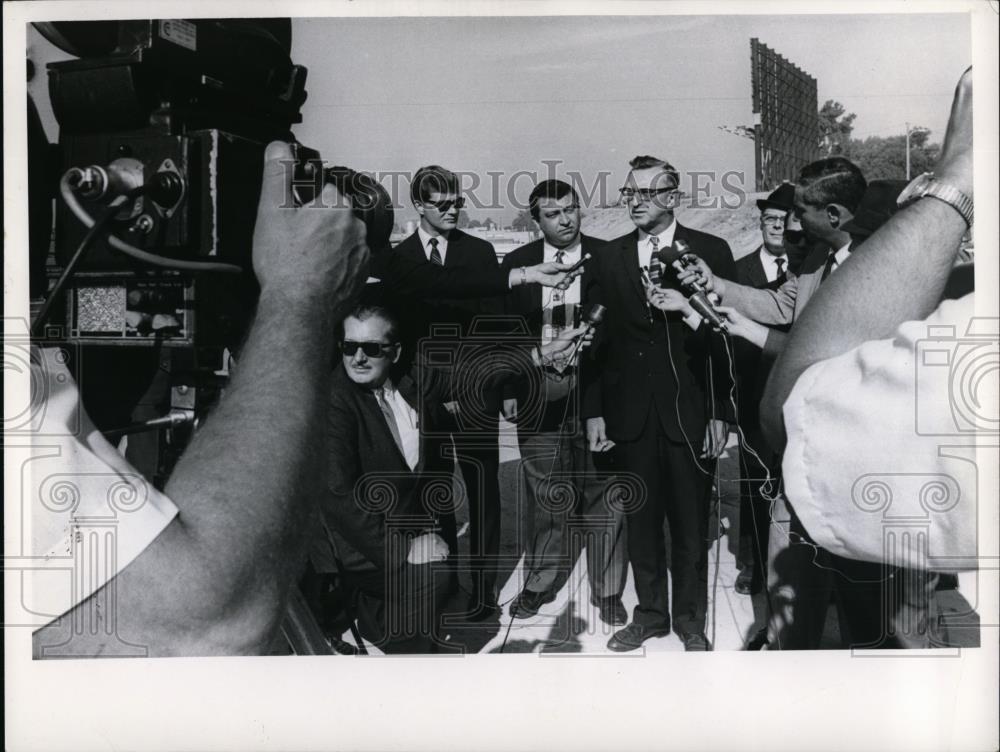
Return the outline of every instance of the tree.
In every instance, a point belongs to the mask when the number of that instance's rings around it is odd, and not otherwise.
[[[521,210],[511,224],[511,229],[518,231],[531,231],[535,229],[535,223],[528,210]]]
[[[482,224],[479,220],[471,219],[466,226],[469,228],[478,228],[482,226]]]
[[[846,146],[844,155],[856,164],[868,180],[881,179],[906,179],[906,135],[884,137],[874,136],[863,139],[852,139]],[[931,170],[937,160],[940,150],[940,145],[936,143],[929,143],[930,129],[916,127],[910,130],[910,177]]]
[[[853,129],[853,123],[856,117],[854,113],[847,114],[842,104],[833,100],[827,100],[820,109],[818,113],[819,121],[819,147],[823,156],[830,156],[842,154],[845,146],[850,140]]]
[[[469,226],[470,219],[466,211],[463,208],[459,213],[456,226],[460,229],[463,229]]]

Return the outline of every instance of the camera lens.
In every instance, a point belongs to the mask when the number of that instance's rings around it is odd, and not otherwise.
[[[389,238],[393,229],[394,213],[390,197],[385,189],[369,175],[355,171],[345,166],[335,166],[325,170],[325,181],[331,183],[346,197],[351,201],[353,213],[365,223],[368,249],[374,254],[389,249]]]

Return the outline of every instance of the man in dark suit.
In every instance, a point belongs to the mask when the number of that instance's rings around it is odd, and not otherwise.
[[[499,554],[500,523],[499,464],[499,424],[500,398],[499,391],[472,389],[459,391],[457,402],[448,404],[444,426],[450,428],[455,454],[464,480],[469,506],[470,565],[473,591],[470,603],[470,618],[487,618],[496,611],[496,560]],[[486,276],[495,276],[498,263],[492,244],[456,229],[464,199],[459,194],[459,182],[456,174],[432,164],[417,171],[411,184],[411,200],[421,219],[417,231],[398,245],[392,253],[413,260],[425,260],[448,269],[462,268]],[[493,333],[484,317],[502,313],[502,301],[498,298],[435,298],[416,294],[404,302],[407,313],[403,338],[414,356],[421,347],[432,347],[438,352],[451,347],[454,369],[459,370],[477,360],[478,349],[461,348],[463,342],[475,341],[473,336]],[[445,536],[453,551],[457,551],[457,537],[453,515],[442,520]],[[435,450],[450,456],[448,441],[439,441]]]
[[[345,319],[340,343],[341,361],[336,367],[327,417],[327,493],[321,507],[325,529],[313,539],[312,558],[318,573],[329,571],[334,554],[342,577],[356,591],[355,610],[361,635],[388,653],[423,653],[433,650],[436,614],[447,598],[446,579],[433,573],[431,563],[446,559],[450,549],[436,528],[428,484],[439,484],[450,475],[441,457],[424,450],[417,415],[434,415],[422,405],[442,401],[441,379],[425,378],[419,386],[408,374],[392,378],[392,369],[402,356],[397,319],[383,307],[363,304]]]
[[[438,452],[430,450],[425,435],[436,432],[440,405],[453,397],[452,372],[417,364],[405,373],[398,369],[403,353],[397,316],[379,303],[376,292],[368,290],[369,299],[346,317],[338,346],[342,357],[335,368],[326,423],[327,484],[320,506],[323,523],[314,536],[310,554],[316,572],[322,575],[337,570],[355,593],[354,609],[362,635],[388,653],[434,652],[437,616],[447,598],[447,578],[432,565],[446,560],[450,548],[439,531],[442,498],[449,498],[452,489],[450,463]],[[518,358],[496,353],[499,362],[543,366],[551,358],[566,352],[585,331],[581,327],[567,331],[560,339]]]
[[[572,528],[585,540],[592,603],[605,623],[618,626],[626,624],[628,615],[620,599],[626,570],[621,510],[604,501],[610,475],[599,476],[580,421],[577,363],[541,372],[542,378],[516,380],[503,406],[506,417],[517,424],[521,467],[533,515],[533,533],[527,548],[525,583],[510,612],[517,618],[530,618],[545,604],[555,599],[559,585],[572,565],[569,520],[577,509]],[[546,262],[577,263],[588,254],[593,256],[604,242],[581,234],[580,200],[571,185],[559,180],[544,180],[529,195],[529,211],[544,236],[505,255],[502,267],[507,270]],[[517,318],[521,330],[544,344],[580,320],[587,272],[582,280],[576,279],[565,288],[546,291],[537,286],[518,288],[505,298],[506,314]],[[567,480],[572,486],[570,503],[565,500]]]
[[[739,553],[741,570],[735,581],[735,592],[746,595],[759,592],[766,581],[766,559],[769,522],[769,503],[762,495],[762,485],[770,478],[769,493],[776,491],[780,468],[780,457],[767,447],[760,429],[759,404],[771,361],[762,359],[760,349],[742,339],[735,339],[733,343],[738,381],[738,416],[744,439],[740,455],[741,481],[740,532]],[[757,249],[736,261],[736,282],[750,287],[776,289],[785,282],[788,272],[788,256],[785,246],[786,219],[793,209],[794,185],[786,181],[765,198],[758,201],[762,242]],[[787,331],[786,325],[780,328]]]
[[[663,267],[655,254],[681,239],[721,277],[735,278],[734,262],[728,244],[722,239],[678,225],[674,218],[679,182],[678,172],[664,160],[646,156],[633,159],[623,197],[628,200],[635,231],[610,242],[596,254],[591,270],[588,300],[607,306],[606,320],[597,333],[594,355],[600,369],[599,379],[588,379],[583,406],[591,450],[604,451],[614,447],[618,467],[643,479],[646,494],[626,509],[627,548],[639,602],[630,624],[612,637],[607,647],[615,652],[637,649],[647,639],[668,634],[673,626],[688,650],[712,649],[704,633],[707,604],[707,561],[709,502],[715,460],[724,448],[733,416],[726,408],[725,361],[709,358],[714,336],[698,320],[689,325],[679,313],[657,311],[650,307],[642,274],[645,267],[653,286],[678,289],[672,270]],[[673,591],[671,622],[663,518],[670,520]]]

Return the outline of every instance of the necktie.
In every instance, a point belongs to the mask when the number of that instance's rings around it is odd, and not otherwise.
[[[662,264],[656,255],[658,248],[659,238],[656,236],[649,236],[649,242],[651,249],[651,254],[648,268],[650,280],[654,287],[660,287],[662,276]]]
[[[835,267],[836,265],[836,257],[834,252],[830,252],[827,259],[824,269],[821,276],[821,282],[826,280]]]
[[[565,291],[557,288],[552,291],[552,303],[557,306],[563,303],[565,296]],[[565,250],[557,250],[555,256],[556,263],[563,263],[563,259],[565,255]]]
[[[399,431],[395,416],[391,406],[388,401],[384,388],[380,388],[375,391],[375,396],[384,416],[390,431],[397,446],[401,453],[405,457],[405,451]]]
[[[441,266],[443,265],[442,257],[438,249],[438,238],[431,238],[429,242],[431,247],[430,261],[434,264]]]
[[[780,284],[786,280],[786,274],[785,267],[786,259],[782,258],[777,258],[775,261],[777,272],[776,278],[776,282]]]

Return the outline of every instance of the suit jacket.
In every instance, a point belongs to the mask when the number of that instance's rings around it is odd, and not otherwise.
[[[762,435],[760,429],[759,405],[769,372],[773,361],[752,344],[740,338],[733,338],[738,380],[739,408],[739,422],[747,433],[751,446],[758,447],[762,446]],[[741,285],[758,289],[776,290],[782,285],[777,281],[769,281],[759,255],[762,248],[761,246],[752,253],[736,261],[736,281]],[[789,324],[772,327],[772,332],[783,335],[790,328]]]
[[[422,531],[431,527],[434,520],[425,503],[429,485],[450,477],[450,469],[425,448],[423,435],[426,429],[433,429],[434,405],[449,398],[447,381],[433,368],[421,371],[419,381],[408,374],[398,379],[397,390],[421,418],[420,462],[412,471],[392,435],[383,413],[373,393],[350,380],[342,366],[338,365],[335,370],[326,424],[326,447],[327,469],[325,494],[321,502],[321,512],[344,570],[351,573],[380,575],[405,563],[408,548],[400,537],[388,538],[389,527],[401,533]],[[320,562],[329,561],[330,548],[325,532],[320,528],[312,546],[314,562],[318,571],[327,569]]]
[[[394,249],[373,253],[370,271],[389,291],[398,296],[436,299],[452,297],[476,298],[502,296],[510,289],[507,275],[501,274],[499,267],[438,266],[429,262],[424,255],[395,253]]]
[[[796,320],[820,284],[829,253],[828,247],[821,245],[810,252],[803,262],[798,275],[789,275],[787,281],[776,289],[755,289],[751,287],[728,285],[723,304],[735,308],[750,318],[766,325],[789,325]],[[765,358],[772,360],[783,349],[786,339],[786,332],[771,330],[763,348]]]
[[[596,368],[584,368],[583,417],[604,417],[609,438],[616,441],[632,441],[641,433],[652,402],[665,433],[673,441],[701,442],[713,407],[716,417],[732,422],[736,418],[728,399],[729,387],[728,366],[721,337],[703,324],[693,332],[677,313],[662,314],[648,306],[641,280],[637,254],[638,230],[611,241],[598,251],[590,265],[590,276],[585,298],[589,304],[600,303],[607,307],[604,323],[598,328],[591,352]],[[723,239],[677,224],[675,239],[684,239],[719,277],[735,280],[735,266],[730,248]],[[666,269],[662,284],[678,288],[675,276]],[[711,361],[715,390],[710,405],[708,368]]]
[[[405,335],[409,335],[413,341],[430,336],[434,328],[440,325],[455,328],[459,337],[468,337],[474,320],[478,316],[495,316],[502,313],[503,306],[502,297],[485,297],[458,298],[442,296],[438,290],[416,286],[404,302],[406,315],[404,321]],[[486,241],[456,229],[449,235],[447,250],[444,261],[444,270],[463,270],[467,274],[483,277],[496,277],[498,264],[495,251],[492,245]],[[418,232],[414,232],[393,249],[392,253],[410,262],[426,262],[427,258]],[[488,325],[484,331],[491,331]]]
[[[537,416],[537,423],[533,422],[533,427],[542,430],[559,428],[564,417],[568,418],[577,414],[575,410],[579,397],[577,391],[578,375],[573,375],[573,390],[566,394],[563,389],[537,389],[538,382],[529,378],[512,379],[506,386],[504,397],[518,399],[518,413],[524,416]],[[512,289],[504,300],[506,317],[519,324],[518,333],[527,333],[536,344],[540,339],[543,325],[542,306],[545,299],[553,290],[539,285],[522,285]],[[537,265],[544,262],[544,239],[540,238],[510,252],[504,258],[501,267],[506,273],[518,267]],[[581,234],[581,254],[596,255],[606,242]],[[581,281],[581,306],[585,314],[587,307],[584,295],[589,285],[592,272],[589,263],[584,266],[584,272]],[[581,361],[581,367],[585,367],[587,361],[584,357]],[[559,394],[558,398],[553,398],[553,392]]]

